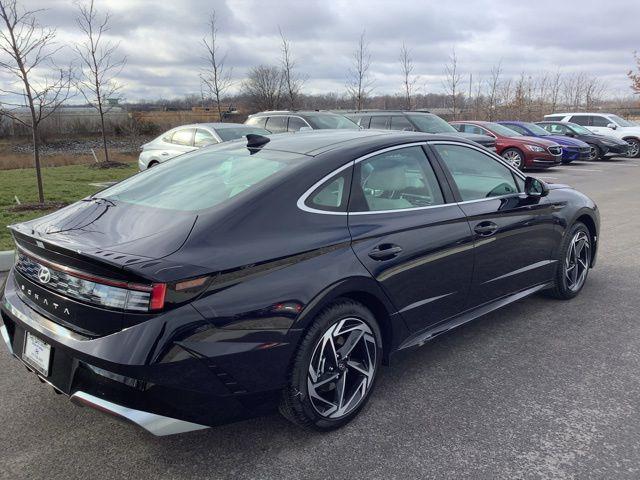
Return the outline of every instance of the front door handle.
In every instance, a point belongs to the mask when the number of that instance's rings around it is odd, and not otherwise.
[[[379,245],[369,252],[369,257],[375,260],[382,261],[391,259],[396,257],[402,252],[402,248],[395,244],[388,243]]]
[[[484,221],[476,225],[474,229],[475,233],[481,236],[489,236],[494,234],[498,230],[498,225],[492,222],[488,221]]]

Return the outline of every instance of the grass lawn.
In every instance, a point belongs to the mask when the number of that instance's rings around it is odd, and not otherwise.
[[[99,187],[89,185],[89,183],[121,180],[137,172],[137,166],[135,162],[125,167],[101,170],[89,168],[85,165],[77,165],[42,168],[45,199],[49,201],[67,202],[71,203],[98,191]],[[40,211],[30,211],[12,212],[8,208],[16,205],[14,195],[23,203],[38,202],[35,168],[27,169],[0,170],[0,251],[13,249],[13,243],[7,225],[39,217],[47,213]]]

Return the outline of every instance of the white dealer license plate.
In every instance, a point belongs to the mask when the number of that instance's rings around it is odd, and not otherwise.
[[[22,359],[37,371],[44,376],[48,376],[51,356],[51,346],[37,337],[26,331],[24,347],[22,357]]]

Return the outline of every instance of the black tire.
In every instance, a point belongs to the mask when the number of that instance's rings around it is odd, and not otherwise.
[[[629,146],[630,152],[628,156],[630,158],[639,158],[640,156],[640,140],[633,138],[628,138],[624,140],[629,144]]]
[[[147,168],[149,169],[159,164],[159,162],[154,160],[149,163]]]
[[[349,299],[341,299],[324,308],[316,317],[301,341],[291,365],[287,384],[283,392],[279,410],[282,415],[295,424],[306,429],[327,431],[339,428],[353,419],[366,404],[374,388],[382,357],[382,338],[380,329],[372,313],[364,305]],[[368,327],[373,337],[368,345],[375,343],[375,360],[371,363],[374,367],[371,379],[367,381],[366,392],[359,397],[353,408],[338,418],[330,418],[320,413],[312,401],[308,384],[311,380],[311,363],[318,351],[319,343],[326,335],[332,335],[329,331],[346,319],[355,319]],[[347,367],[341,371],[336,368],[335,372],[343,374],[345,383],[349,372],[354,372]],[[339,380],[335,382],[327,382],[325,386],[335,385],[336,392],[330,394],[336,394]],[[360,345],[353,349],[354,353],[359,348],[367,348]],[[348,355],[343,364],[349,361]],[[323,371],[326,366],[323,361]]]
[[[546,292],[554,298],[565,300],[571,299],[578,295],[582,289],[586,281],[591,263],[592,241],[591,235],[586,225],[581,222],[575,222],[567,231],[560,247],[554,275],[554,286]],[[566,261],[573,241],[578,235],[585,235],[589,242],[587,251],[585,255],[588,259],[584,277],[577,289],[572,288],[568,279],[568,269],[570,268]]]
[[[589,158],[589,161],[595,161],[601,159],[603,154],[601,149],[598,145],[590,144],[591,150]]]
[[[520,170],[525,170],[525,157],[522,151],[516,148],[506,148],[500,155],[509,163],[516,168]],[[519,160],[516,160],[516,157],[519,157]],[[518,161],[520,163],[514,163]]]

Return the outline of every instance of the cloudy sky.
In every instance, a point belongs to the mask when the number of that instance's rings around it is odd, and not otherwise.
[[[402,41],[410,47],[423,92],[442,92],[443,69],[452,48],[456,50],[461,71],[467,79],[470,72],[475,80],[487,77],[493,65],[501,61],[505,74],[516,76],[523,71],[534,75],[544,71],[587,72],[605,80],[610,95],[625,96],[630,93],[626,73],[633,65],[633,50],[640,50],[639,18],[640,0],[579,1],[571,0],[536,0],[531,2],[488,0],[414,0],[394,1],[357,0],[255,0],[96,0],[97,7],[113,14],[111,37],[121,43],[120,52],[128,58],[120,80],[127,86],[123,92],[127,100],[169,98],[199,91],[198,73],[204,65],[202,39],[206,32],[206,18],[214,8],[219,18],[219,44],[238,83],[250,67],[261,63],[276,64],[280,58],[278,26],[290,40],[300,72],[308,77],[305,87],[306,92],[344,91],[346,75],[358,37],[364,28],[369,39],[376,93],[395,93],[401,86],[398,59]],[[69,45],[79,38],[75,23],[76,7],[72,0],[21,0],[24,6],[47,9],[39,14],[41,23],[57,27],[60,44]],[[66,48],[59,53],[68,61],[72,55],[72,49]]]

